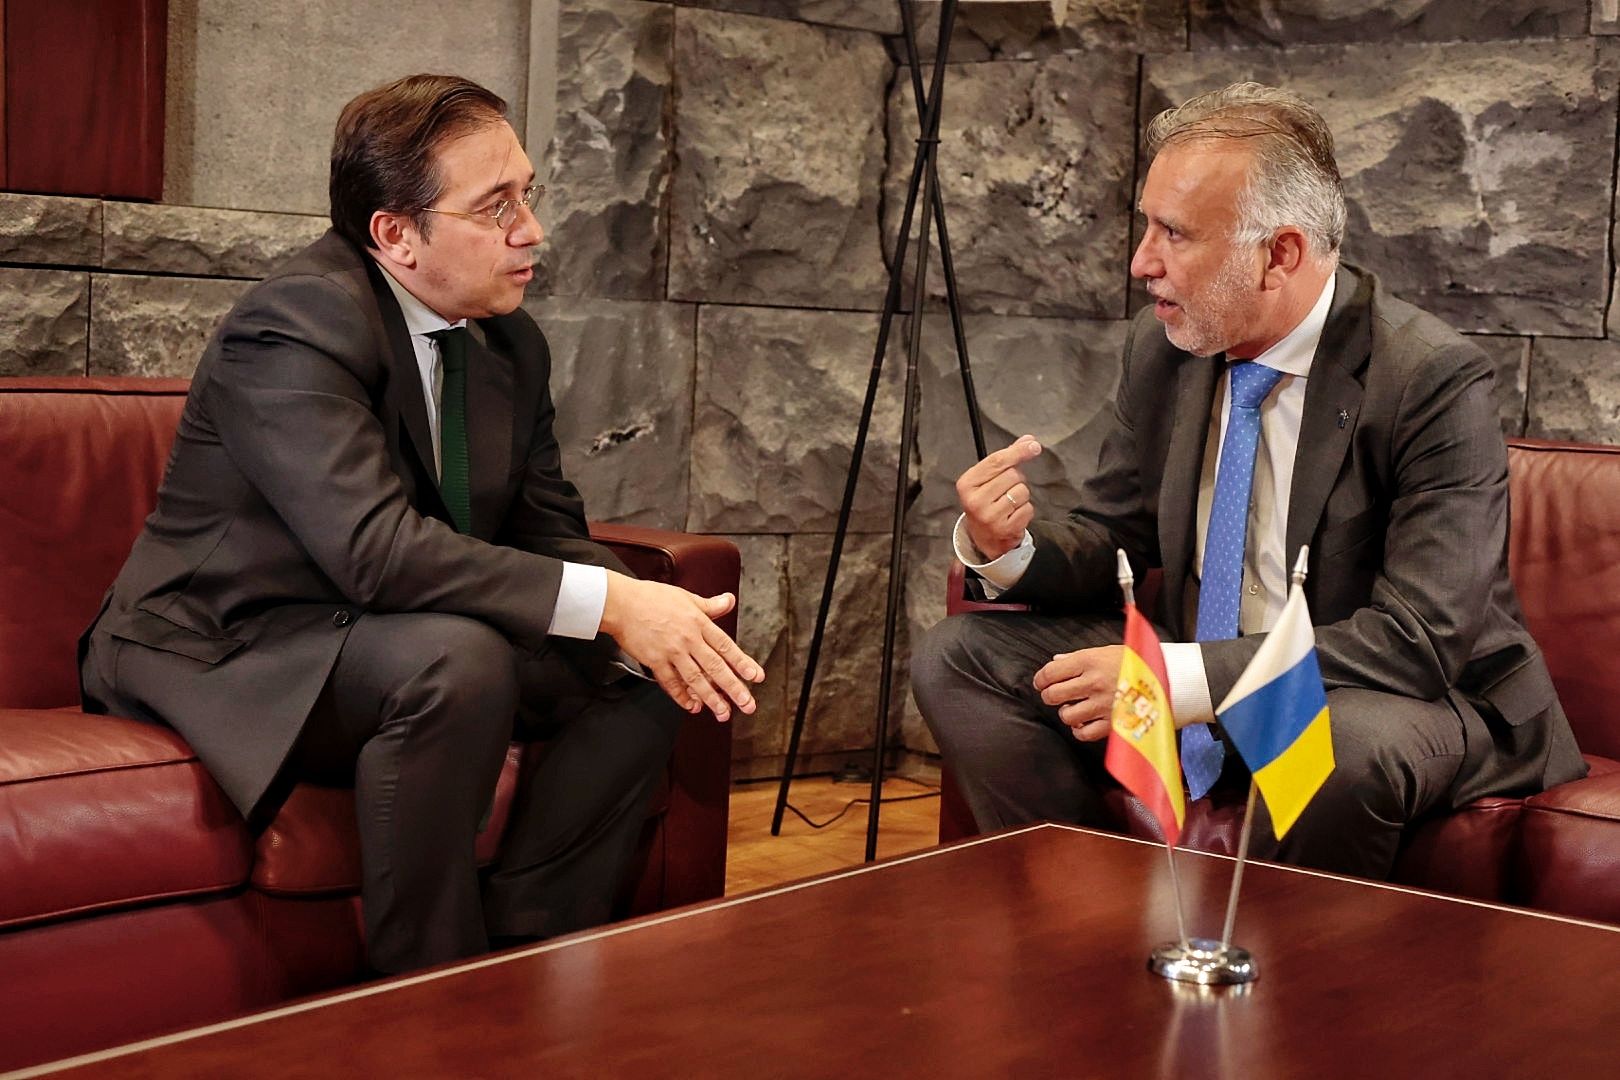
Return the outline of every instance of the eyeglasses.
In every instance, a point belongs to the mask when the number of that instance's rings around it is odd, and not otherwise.
[[[533,212],[547,191],[544,185],[531,185],[523,190],[517,199],[501,199],[487,210],[472,212],[461,212],[421,206],[417,209],[438,214],[461,217],[481,223],[491,222],[497,229],[508,230],[517,219],[519,206],[526,206]]]

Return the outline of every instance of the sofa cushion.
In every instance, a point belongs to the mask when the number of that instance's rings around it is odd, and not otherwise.
[[[251,842],[243,821],[184,741],[167,728],[119,718],[87,715],[76,710],[0,709],[0,867],[6,868],[0,894],[0,927],[155,900],[222,892],[242,886],[248,877]]]
[[[1524,902],[1531,906],[1567,915],[1620,923],[1620,767],[1613,760],[1588,757],[1590,776],[1558,786],[1526,799],[1520,829],[1520,862],[1518,873]]]

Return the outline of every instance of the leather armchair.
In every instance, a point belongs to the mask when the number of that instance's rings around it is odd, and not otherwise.
[[[0,598],[0,1071],[214,1020],[352,982],[362,972],[363,946],[358,911],[359,856],[350,791],[299,785],[266,828],[254,836],[180,736],[160,726],[80,712],[75,647],[153,504],[188,384],[184,380],[56,378],[0,381]],[[723,892],[731,729],[704,713],[687,721],[679,736],[667,780],[647,819],[636,869],[621,899],[621,913],[642,913],[719,896]],[[593,525],[593,532],[641,575],[680,584],[705,595],[738,590],[738,549],[728,541],[628,526]],[[478,852],[487,862],[498,850],[518,772],[537,748],[513,745]]]

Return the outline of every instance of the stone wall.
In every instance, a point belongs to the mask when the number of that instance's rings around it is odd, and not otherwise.
[[[744,551],[742,641],[770,669],[758,716],[736,720],[737,776],[779,772],[873,352],[917,125],[894,0],[485,0],[446,8],[421,0],[269,6],[247,0],[171,0],[166,200],[160,206],[0,194],[0,374],[189,374],[212,326],[250,281],[323,230],[325,152],[337,108],[357,90],[411,70],[462,70],[507,96],[552,194],[542,214],[550,233],[527,306],[552,340],[561,439],[594,517],[729,535]],[[1612,263],[1620,20],[1604,0],[964,0],[947,75],[940,167],[981,410],[992,445],[1030,430],[1048,447],[1031,472],[1040,506],[1059,513],[1096,457],[1092,420],[1113,389],[1126,319],[1140,301],[1127,276],[1143,123],[1163,105],[1241,77],[1281,82],[1311,97],[1333,123],[1352,207],[1347,257],[1379,271],[1396,291],[1469,333],[1495,359],[1504,432],[1620,443],[1620,330],[1610,333],[1617,287]],[[805,741],[810,768],[833,767],[871,747],[900,421],[900,381],[910,326],[895,322]],[[973,456],[935,255],[920,345],[918,441],[905,452],[910,509],[895,737],[915,766],[934,750],[903,689],[905,642],[941,615],[955,477]],[[939,5],[920,2],[925,56]]]

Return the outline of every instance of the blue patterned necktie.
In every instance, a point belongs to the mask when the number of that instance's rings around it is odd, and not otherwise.
[[[1206,531],[1195,635],[1198,641],[1230,639],[1238,636],[1247,523],[1260,424],[1259,406],[1284,373],[1253,362],[1236,362],[1230,369],[1230,407]],[[1182,763],[1191,798],[1202,798],[1220,775],[1225,747],[1213,737],[1209,724],[1184,727],[1181,736]]]

